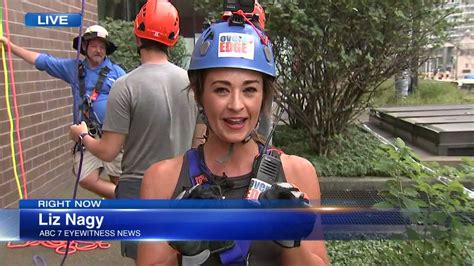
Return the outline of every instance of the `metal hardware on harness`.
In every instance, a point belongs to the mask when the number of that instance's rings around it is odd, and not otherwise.
[[[85,82],[86,72],[84,64],[80,63],[78,66],[78,75],[79,81],[80,97],[82,98],[82,102],[79,108],[82,114],[91,135],[101,137],[102,133],[101,127],[101,122],[97,115],[93,109],[93,104],[97,99],[100,94],[100,90],[102,89],[104,80],[107,76],[110,70],[106,65],[101,69],[99,73],[99,77],[94,87],[90,96],[86,92],[85,86]]]

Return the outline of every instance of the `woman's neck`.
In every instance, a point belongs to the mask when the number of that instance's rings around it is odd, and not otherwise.
[[[233,148],[230,157],[227,156],[231,145],[230,143],[220,141],[212,132],[204,145],[204,151],[205,163],[212,173],[216,175],[225,175],[231,177],[239,176],[251,173],[254,160],[259,152],[257,143],[252,140],[244,144],[240,142],[233,144]],[[224,162],[223,159],[227,159]]]

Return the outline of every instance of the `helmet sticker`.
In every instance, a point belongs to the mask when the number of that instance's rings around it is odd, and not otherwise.
[[[218,57],[230,57],[245,58],[250,60],[254,60],[254,55],[255,43],[254,36],[248,34],[244,34],[227,32],[228,33],[219,33],[219,42]]]

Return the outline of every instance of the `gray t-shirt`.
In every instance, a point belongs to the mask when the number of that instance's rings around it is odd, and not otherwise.
[[[124,147],[124,153],[122,163],[122,171],[121,180],[136,178],[142,178],[146,169],[153,163],[179,155],[190,148],[197,115],[197,107],[192,93],[185,90],[189,83],[186,71],[170,63],[164,64],[144,64],[116,81],[113,86],[108,99],[106,115],[103,127],[104,131],[110,131],[127,135]]]

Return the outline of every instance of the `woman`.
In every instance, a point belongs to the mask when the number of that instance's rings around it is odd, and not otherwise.
[[[254,133],[258,123],[258,117],[268,98],[272,96],[272,86],[275,75],[275,68],[271,46],[267,38],[247,21],[243,26],[224,22],[212,25],[202,34],[195,47],[188,72],[190,79],[190,87],[193,91],[197,102],[202,109],[209,132],[205,144],[194,151],[201,163],[205,180],[212,180],[221,186],[226,198],[245,198],[250,180],[253,176],[253,162],[262,149]],[[176,198],[184,188],[192,187],[202,175],[193,180],[188,170],[193,167],[187,152],[185,156],[180,156],[154,164],[146,171],[141,189],[141,197],[147,199],[169,199]],[[301,246],[293,248],[283,248],[271,241],[252,243],[247,257],[250,265],[326,265],[328,261],[324,241],[302,241]],[[278,181],[288,182],[303,189],[308,198],[314,200],[320,199],[320,192],[316,171],[310,162],[300,157],[280,154],[283,173],[278,177]],[[166,242],[141,242],[139,248],[138,265],[177,265],[178,259],[177,252]],[[202,265],[219,265],[219,257],[213,255]]]

